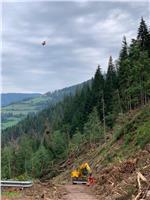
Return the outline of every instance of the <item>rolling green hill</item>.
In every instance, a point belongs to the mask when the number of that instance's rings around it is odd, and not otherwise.
[[[16,124],[21,120],[28,114],[31,113],[35,113],[42,109],[42,108],[46,107],[47,103],[51,101],[52,97],[43,95],[41,95],[41,96],[27,100],[22,101],[3,107],[2,108],[2,129],[4,129],[8,127],[12,126]]]
[[[62,100],[64,96],[72,94],[75,94],[76,89],[80,89],[84,83],[80,83],[82,84],[74,85],[76,86],[67,87],[63,89],[54,91],[55,92],[49,92],[45,94],[41,95],[37,97],[25,100],[10,104],[10,105],[3,107],[2,108],[1,115],[2,125],[2,129],[5,129],[12,126],[16,124],[23,119],[29,114],[34,113],[36,113],[47,107],[47,106],[51,104],[51,105],[56,103]]]

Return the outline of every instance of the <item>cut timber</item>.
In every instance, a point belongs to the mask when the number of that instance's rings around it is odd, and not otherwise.
[[[140,173],[142,172],[137,172],[137,176],[139,180],[140,179],[147,183],[148,184],[149,184],[147,179]]]
[[[149,185],[149,183],[145,177],[140,173],[142,172],[137,172],[137,178],[138,186],[139,190],[137,195],[134,200],[138,200],[140,197],[142,193],[142,189],[140,179]]]

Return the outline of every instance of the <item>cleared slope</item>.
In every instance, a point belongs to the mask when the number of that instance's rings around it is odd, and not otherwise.
[[[135,199],[139,194],[139,197],[147,200],[150,199],[150,181],[150,136],[149,132],[150,128],[150,104],[141,109],[133,111],[127,114],[120,116],[116,122],[116,126],[112,132],[108,134],[108,140],[106,144],[99,144],[91,146],[87,144],[82,146],[78,154],[76,153],[73,159],[70,158],[72,162],[72,165],[63,164],[65,171],[54,179],[54,183],[58,183],[67,184],[70,182],[70,173],[73,167],[77,166],[83,162],[88,162],[93,170],[93,173],[96,178],[97,183],[92,188],[95,194],[98,195],[98,199],[121,200],[129,200]],[[140,180],[141,185],[141,189],[139,188],[139,184],[137,180],[139,172],[145,177],[146,181]]]
[[[67,161],[60,165],[54,166],[53,169],[62,172],[61,174],[53,179],[49,176],[44,178],[48,181],[35,182],[34,187],[19,194],[23,196],[17,198],[21,200],[28,199],[43,199],[41,198],[57,200],[60,199],[65,200],[77,199],[122,200],[137,200],[141,199],[150,200],[150,187],[149,183],[150,177],[150,143],[149,139],[150,105],[148,105],[140,110],[136,110],[124,115],[121,115],[116,122],[116,126],[113,131],[108,133],[108,139],[106,144],[98,144],[90,146],[89,144],[82,144],[80,151],[74,153],[70,158],[72,162],[70,166]],[[85,161],[88,161],[93,170],[93,174],[97,181],[95,185],[89,187],[85,186],[71,185],[70,177],[70,173],[74,165],[75,167]],[[137,180],[139,172],[146,178],[146,182],[140,179],[141,188],[139,188],[139,184]]]

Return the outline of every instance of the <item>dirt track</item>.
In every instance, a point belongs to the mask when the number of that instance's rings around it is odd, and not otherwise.
[[[14,197],[9,197],[4,195],[2,196],[2,200],[96,200],[96,198],[92,192],[91,192],[89,187],[85,185],[73,185],[71,184],[59,186],[57,188],[48,183],[44,184],[44,183],[40,184],[35,184],[32,188],[23,190],[24,191],[19,191],[19,195],[18,195]],[[12,189],[12,191],[16,191],[14,190]],[[8,190],[6,191],[11,191],[9,190]]]
[[[96,197],[92,194],[89,192],[89,190],[88,186],[84,185],[65,185],[64,188],[65,186],[66,193],[64,197],[62,198],[65,200],[96,200]]]

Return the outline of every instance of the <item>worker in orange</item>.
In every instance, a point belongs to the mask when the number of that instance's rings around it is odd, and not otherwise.
[[[94,177],[93,178],[92,173],[90,173],[88,179],[87,185],[90,186],[90,185],[94,185],[96,181]]]

